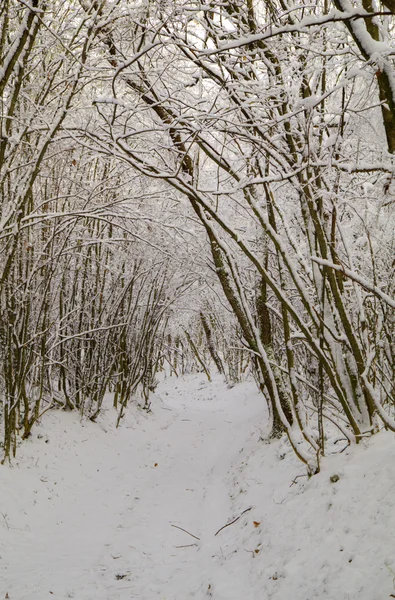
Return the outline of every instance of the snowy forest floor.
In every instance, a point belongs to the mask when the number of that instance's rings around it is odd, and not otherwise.
[[[324,459],[321,473],[309,480],[299,476],[305,471],[283,440],[268,445],[261,440],[267,419],[263,399],[249,382],[228,389],[219,377],[210,383],[199,374],[181,378],[166,378],[153,396],[152,415],[131,407],[117,432],[113,410],[108,408],[97,424],[81,422],[75,413],[48,412],[29,440],[22,445],[12,466],[0,468],[0,600],[45,600],[50,598],[84,600],[185,600],[189,598],[223,600],[311,600],[315,598],[335,600],[383,600],[395,595],[395,435],[384,432],[361,446]],[[340,478],[334,483],[329,479],[335,474]]]

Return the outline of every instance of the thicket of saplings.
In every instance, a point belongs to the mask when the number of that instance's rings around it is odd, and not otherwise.
[[[143,252],[127,238],[120,242],[117,223],[106,223],[88,218],[55,219],[21,230],[13,243],[12,252],[1,286],[0,333],[0,392],[2,399],[0,410],[3,461],[15,454],[19,442],[29,436],[35,423],[50,409],[77,410],[81,416],[95,421],[102,410],[106,394],[110,393],[118,426],[132,397],[144,410],[150,407],[150,394],[157,385],[157,372],[164,371],[171,377],[202,370],[210,380],[213,365],[231,381],[238,381],[249,365],[249,354],[242,350],[232,350],[231,333],[225,341],[223,325],[214,314],[199,312],[178,333],[169,323],[174,305],[191,283],[175,275],[170,261],[159,256],[137,258]]]
[[[82,145],[110,157],[115,153],[130,169],[164,183],[188,200],[195,220],[204,228],[216,274],[254,361],[258,378],[272,417],[272,436],[286,434],[297,456],[305,463],[310,474],[320,471],[320,458],[327,451],[327,427],[336,426],[339,450],[379,431],[383,426],[395,431],[394,408],[395,335],[394,330],[394,217],[395,89],[392,39],[395,13],[392,0],[382,0],[386,10],[378,15],[367,2],[335,0],[335,14],[326,1],[297,6],[278,1],[208,3],[187,3],[175,1],[167,3],[144,2],[130,6],[128,14],[108,3],[83,6],[96,24],[97,42],[112,78],[95,97],[95,118],[80,131]],[[98,53],[90,57],[94,66]]]
[[[107,390],[112,389],[120,423],[127,402],[138,388],[146,398],[165,351],[175,373],[191,362],[204,371],[209,356],[216,368],[229,370],[225,347],[253,363],[254,374],[270,408],[273,438],[286,433],[296,455],[306,464],[309,473],[316,473],[327,447],[326,425],[337,428],[339,445],[355,443],[385,427],[395,432],[395,348],[394,205],[395,101],[393,47],[395,16],[393,0],[381,0],[385,10],[377,13],[369,2],[334,0],[335,12],[326,1],[297,6],[278,1],[207,3],[161,2],[122,2],[71,0],[66,3],[8,0],[0,4],[0,375],[4,456],[9,457],[43,412],[54,406],[78,410],[88,418],[96,419]],[[222,314],[238,325],[221,338],[223,326],[214,327],[218,314],[206,309],[177,341],[170,308],[191,284],[189,261],[206,254],[222,296]],[[189,232],[190,227],[204,233],[205,252]],[[156,222],[163,229],[157,240],[145,225]],[[144,238],[149,252],[133,241]]]

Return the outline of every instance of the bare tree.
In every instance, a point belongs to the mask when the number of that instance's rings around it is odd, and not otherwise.
[[[343,4],[335,11],[325,4],[291,10],[286,4],[234,2],[219,6],[212,3],[166,4],[158,6],[148,3],[138,6],[128,44],[121,26],[101,30],[101,39],[114,72],[110,96],[97,99],[96,106],[104,125],[103,133],[87,128],[87,137],[100,151],[113,153],[147,176],[163,180],[186,197],[205,228],[218,278],[243,332],[245,343],[254,357],[273,417],[274,432],[285,429],[296,453],[314,472],[318,467],[318,453],[324,451],[323,418],[333,421],[350,442],[375,432],[377,413],[393,429],[392,416],[381,407],[394,399],[385,381],[393,367],[381,354],[381,378],[372,367],[387,314],[378,316],[378,304],[368,302],[357,285],[348,285],[341,270],[327,266],[348,264],[354,271],[355,255],[347,230],[355,225],[355,214],[364,199],[355,197],[358,190],[392,176],[391,158],[383,153],[380,128],[383,124],[390,153],[392,108],[390,90],[392,48],[377,39],[392,25],[391,14],[369,13],[369,7],[353,10]],[[377,273],[377,252],[365,252],[361,266]],[[371,112],[377,129],[368,142],[364,115]],[[375,90],[373,97],[365,91],[366,64]],[[372,72],[372,55],[384,63],[378,74]],[[249,270],[255,273],[255,293],[249,292]],[[309,410],[318,415],[317,426],[310,427]],[[358,46],[349,47],[350,31]],[[345,28],[331,27],[332,23],[343,23]],[[105,15],[104,5],[96,8]]]

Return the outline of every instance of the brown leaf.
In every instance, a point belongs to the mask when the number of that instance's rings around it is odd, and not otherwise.
[[[154,467],[157,467],[158,465],[158,463],[156,463],[155,462]]]
[[[261,523],[262,522],[253,521],[253,523],[254,527],[258,527]]]

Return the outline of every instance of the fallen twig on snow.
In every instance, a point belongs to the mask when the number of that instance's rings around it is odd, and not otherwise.
[[[191,543],[193,544],[185,545],[176,546],[174,547],[178,549],[182,548],[195,547],[199,545],[195,543]]]
[[[179,529],[183,531],[195,539],[200,541],[200,538],[194,535],[188,531],[184,529],[183,528],[173,524],[170,525],[173,527]]]
[[[5,523],[8,530],[10,529],[9,524],[7,520],[7,515],[1,512],[0,513],[3,518]]]
[[[291,487],[297,483],[297,481],[299,478],[308,477],[308,475],[306,474],[299,474],[301,475],[297,475],[292,481],[289,487]]]
[[[215,534],[216,537],[223,529],[233,524],[240,519],[242,515],[251,510],[254,507],[249,507],[240,514],[237,518],[221,527]]]

